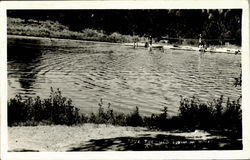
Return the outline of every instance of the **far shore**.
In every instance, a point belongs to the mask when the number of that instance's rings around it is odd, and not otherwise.
[[[135,47],[136,48],[140,47],[144,47],[144,43],[143,42],[133,43],[122,43],[118,42],[100,41],[96,40],[80,39],[65,38],[51,37],[38,36],[20,35],[16,35],[8,34],[7,37],[13,39],[42,39],[47,40],[49,39],[50,41],[55,40],[67,40],[83,42],[87,42],[100,43],[117,45],[121,44],[127,46]],[[152,46],[152,48],[158,49],[171,50],[175,50],[194,51],[199,51],[199,49],[197,46],[187,45],[180,45],[168,44],[158,43],[154,43]],[[236,54],[236,53],[238,50],[240,54],[241,52],[241,48],[236,46],[231,47],[221,46],[210,46],[206,51],[206,52],[215,53],[219,53]]]
[[[35,39],[33,40],[37,39],[52,40],[68,40],[72,41],[87,42],[99,43],[110,44],[116,44],[118,45],[122,43],[115,42],[117,43],[113,42],[105,41],[91,40],[85,39],[87,40],[82,39],[78,39],[66,38],[50,37],[39,36],[25,35],[15,35],[9,34],[8,33],[7,38],[16,39]]]
[[[55,39],[77,40],[84,41],[89,41],[99,43],[118,44],[122,44],[128,46],[135,47],[133,48],[141,47],[145,47],[145,43],[149,39],[145,36],[141,37],[137,35],[124,35],[117,32],[112,33],[108,34],[103,31],[99,30],[90,29],[88,28],[81,31],[71,31],[68,27],[57,22],[51,21],[41,21],[30,19],[26,22],[24,19],[7,17],[8,22],[7,29],[8,38],[13,36],[21,38],[49,38],[50,40]],[[179,43],[169,43],[168,40],[161,40],[158,42],[153,37],[153,43],[152,47],[156,49],[162,49],[166,50],[169,49],[174,50],[195,51],[199,51],[198,44],[198,39],[191,42]],[[208,46],[205,52],[216,53],[241,54],[241,46],[229,44],[226,45],[212,45]]]

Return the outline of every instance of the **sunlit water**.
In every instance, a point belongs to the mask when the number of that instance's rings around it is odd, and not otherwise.
[[[46,99],[49,95],[50,87],[61,89],[63,96],[73,99],[73,104],[81,109],[81,112],[88,113],[97,111],[99,101],[102,98],[106,107],[109,102],[114,110],[127,113],[133,111],[137,105],[142,114],[148,115],[152,113],[158,113],[162,110],[164,106],[168,107],[169,114],[174,114],[178,113],[180,96],[189,97],[196,96],[205,102],[217,98],[221,95],[235,99],[239,97],[241,93],[241,87],[233,87],[234,77],[238,77],[240,72],[241,56],[237,55],[208,53],[202,55],[198,52],[165,50],[164,54],[161,50],[155,50],[150,54],[146,48],[134,48],[118,44],[114,44],[74,41],[72,40],[61,40],[39,39],[33,40],[8,38],[8,98],[13,98],[16,94],[20,94],[26,97],[31,97],[40,96]]]

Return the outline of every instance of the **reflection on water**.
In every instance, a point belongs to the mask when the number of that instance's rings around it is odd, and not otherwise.
[[[22,41],[18,39],[14,40],[16,41],[10,41],[9,45],[8,46],[8,56],[7,54],[8,63],[11,63],[12,72],[8,72],[8,76],[12,75],[12,76],[16,77],[19,83],[21,88],[27,93],[27,89],[28,90],[33,87],[33,85],[36,81],[37,75],[39,71],[40,70],[36,70],[36,66],[40,64],[41,50],[35,47],[34,45],[40,46],[39,45],[39,40],[30,40]],[[24,45],[26,44],[31,44],[29,45]],[[10,65],[7,66],[10,67]]]
[[[190,97],[194,95],[205,101],[218,97],[223,94],[232,98],[237,98],[240,94],[240,88],[233,87],[234,77],[237,77],[240,71],[241,58],[237,55],[219,54],[214,54],[206,53],[201,56],[198,52],[184,51],[176,51],[168,50],[164,53],[156,50],[149,54],[145,48],[140,48],[134,49],[130,47],[119,45],[100,43],[86,42],[67,40],[57,40],[41,39],[31,43],[27,40],[21,40],[23,44],[17,43],[12,38],[8,42],[8,93],[9,99],[19,93],[26,96],[33,96],[38,95],[45,98],[49,95],[50,87],[60,88],[65,96],[72,98],[73,102],[84,112],[89,112],[96,111],[100,98],[104,99],[105,104],[110,102],[112,107],[116,110],[126,112],[133,110],[137,105],[144,114],[158,113],[166,105],[169,109],[170,114],[174,114],[178,112],[178,108],[180,96]]]

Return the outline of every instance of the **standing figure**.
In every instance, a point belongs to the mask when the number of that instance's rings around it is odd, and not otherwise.
[[[152,43],[153,39],[152,41],[152,36],[149,36],[149,51],[152,51]]]
[[[200,33],[199,35],[199,44],[198,45],[199,51],[205,51],[204,44],[204,42],[203,44],[201,37],[202,39],[202,35]]]
[[[202,36],[203,35],[199,34],[199,46],[201,44],[202,40],[201,41]]]
[[[140,38],[137,37],[133,38],[133,48],[134,48],[138,47],[138,43],[139,39]]]

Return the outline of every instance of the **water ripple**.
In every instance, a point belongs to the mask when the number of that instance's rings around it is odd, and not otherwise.
[[[214,54],[206,53],[200,56],[198,52],[182,51],[173,51],[167,50],[163,53],[154,49],[153,53],[148,53],[147,49],[142,48],[134,49],[130,47],[118,45],[110,45],[103,43],[83,42],[75,41],[61,40],[57,42],[54,42],[57,47],[53,49],[44,49],[40,50],[41,54],[36,57],[32,57],[24,62],[20,62],[18,59],[12,58],[8,61],[8,96],[13,97],[17,94],[28,96],[35,96],[48,97],[50,86],[61,89],[63,94],[73,100],[74,104],[80,108],[82,112],[94,112],[98,107],[98,102],[102,98],[106,104],[110,101],[114,110],[122,112],[132,112],[137,105],[143,114],[159,113],[166,105],[169,109],[170,114],[176,114],[178,110],[180,95],[187,97],[198,96],[204,101],[219,97],[222,93],[232,98],[237,98],[241,92],[240,88],[233,87],[233,77],[237,77],[240,70],[240,66],[241,60],[240,56],[223,54]]]

